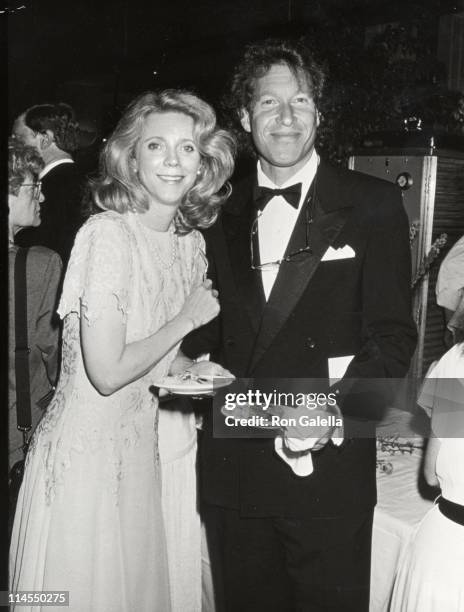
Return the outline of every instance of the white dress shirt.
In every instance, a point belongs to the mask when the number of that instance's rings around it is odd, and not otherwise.
[[[259,186],[275,189],[283,189],[298,183],[302,183],[301,195],[298,209],[293,208],[282,196],[276,196],[271,199],[263,211],[258,215],[258,235],[260,262],[263,264],[282,259],[308,191],[315,176],[319,160],[317,153],[313,150],[310,158],[305,165],[281,186],[276,186],[264,173],[258,160],[257,167],[257,180]],[[261,270],[263,286],[266,300],[268,300],[279,270],[278,265]]]

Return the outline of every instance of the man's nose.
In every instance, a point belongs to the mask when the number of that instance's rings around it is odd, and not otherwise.
[[[279,118],[281,123],[284,125],[288,126],[292,124],[293,120],[293,110],[290,104],[286,103],[283,103],[280,108]]]
[[[40,204],[41,203],[45,201],[45,199],[44,195],[41,190],[40,192],[39,199],[38,199]]]

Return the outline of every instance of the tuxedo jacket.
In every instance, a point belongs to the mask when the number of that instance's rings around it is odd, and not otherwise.
[[[81,206],[84,183],[84,176],[76,163],[66,163],[55,166],[42,178],[42,191],[45,199],[41,206],[41,224],[37,227],[27,228],[18,233],[15,241],[20,246],[27,247],[41,245],[58,252],[64,264],[68,261],[77,231],[82,223]]]
[[[183,342],[183,351],[191,357],[207,352],[237,377],[302,379],[307,378],[327,379],[329,358],[354,355],[343,380],[360,381],[374,378],[403,377],[407,372],[416,342],[416,330],[411,313],[411,268],[408,223],[399,190],[395,185],[360,173],[329,165],[321,160],[317,173],[309,238],[312,252],[296,260],[282,263],[268,301],[264,297],[260,272],[250,268],[250,229],[256,214],[252,199],[256,176],[247,177],[233,187],[233,192],[216,224],[205,231],[210,276],[219,294],[221,313],[217,319],[189,335]],[[375,472],[375,429],[369,425],[362,439],[348,435],[340,448],[329,443],[324,449],[313,454],[314,472],[308,477],[297,477],[275,452],[273,439],[227,439],[215,437],[210,413],[206,419],[200,447],[200,473],[202,498],[207,503],[239,509],[244,516],[326,517],[347,515],[372,508],[376,501]],[[341,381],[339,403],[345,416],[360,409],[367,420],[376,416],[382,399],[371,393],[357,392],[352,383],[344,390]],[[307,216],[303,208],[298,218],[286,252],[291,253],[305,245]],[[327,258],[328,252],[333,253],[347,245],[355,256],[347,258]]]

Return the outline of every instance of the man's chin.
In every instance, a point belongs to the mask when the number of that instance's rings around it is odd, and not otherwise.
[[[286,154],[273,157],[270,161],[271,164],[276,167],[287,168],[292,168],[298,165],[302,166],[308,161],[309,155],[306,156],[302,155],[288,155]]]
[[[309,152],[298,149],[298,150],[287,148],[283,148],[277,151],[272,151],[266,158],[269,164],[277,167],[288,168],[298,165],[304,165],[309,159],[312,152],[312,148]]]

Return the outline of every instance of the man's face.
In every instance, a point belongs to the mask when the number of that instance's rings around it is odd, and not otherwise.
[[[287,168],[294,174],[307,162],[313,150],[319,118],[310,86],[305,75],[301,73],[296,76],[286,64],[274,64],[264,76],[256,79],[253,99],[249,110],[243,108],[241,121],[243,128],[251,134],[265,172],[268,167]]]
[[[14,137],[20,141],[25,145],[32,146],[40,153],[40,134],[37,134],[26,125],[24,119],[24,114],[18,116],[14,123],[12,132]]]
[[[13,229],[13,233],[28,227],[35,227],[39,225],[41,221],[40,214],[40,204],[44,201],[44,197],[41,191],[41,186],[39,181],[31,174],[27,174],[23,182],[18,191],[17,195],[9,194],[9,221]]]

